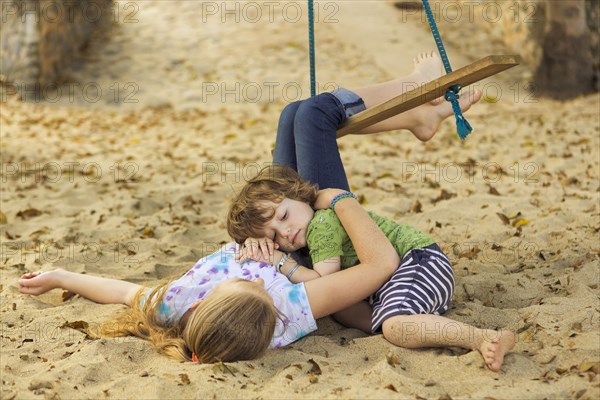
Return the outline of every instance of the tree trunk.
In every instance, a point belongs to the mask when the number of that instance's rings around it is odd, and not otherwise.
[[[586,19],[585,0],[546,0],[546,23],[542,46],[542,58],[539,66],[535,74],[535,83],[536,91],[540,94],[559,99],[566,99],[571,98],[594,91],[594,73],[591,49],[590,34]]]

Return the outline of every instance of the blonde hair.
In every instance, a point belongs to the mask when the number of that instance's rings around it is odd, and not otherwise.
[[[146,295],[147,288],[142,288],[135,296],[131,307],[111,321],[107,321],[95,329],[88,329],[87,333],[90,338],[136,336],[151,342],[158,351],[173,359],[181,361],[191,361],[193,352],[201,363],[210,363],[220,361],[225,362],[252,359],[261,355],[268,347],[273,336],[279,312],[272,303],[257,294],[245,291],[232,293],[215,291],[208,294],[192,312],[185,327],[179,325],[166,326],[157,320],[157,313],[169,286],[168,282],[153,289]],[[139,302],[145,298],[142,306]]]
[[[296,171],[289,167],[278,165],[271,165],[264,168],[253,178],[249,180],[233,200],[228,212],[227,221],[227,230],[232,239],[241,245],[249,237],[260,237],[264,235],[262,231],[264,227],[273,217],[275,209],[264,204],[264,202],[280,203],[286,198],[303,202],[313,206],[317,196],[317,186],[304,181]]]
[[[222,361],[248,360],[258,357],[268,348],[274,333],[278,313],[274,305],[257,294],[245,292],[226,293],[216,292],[204,299],[191,315],[183,332],[183,339],[189,347],[197,356],[199,361],[207,363]]]

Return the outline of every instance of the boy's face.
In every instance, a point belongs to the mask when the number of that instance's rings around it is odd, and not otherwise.
[[[290,252],[307,246],[306,235],[308,226],[314,215],[314,210],[306,203],[299,201],[286,198],[279,204],[268,202],[266,205],[275,209],[273,217],[267,224],[263,230],[264,236],[269,238],[279,245],[279,249]]]

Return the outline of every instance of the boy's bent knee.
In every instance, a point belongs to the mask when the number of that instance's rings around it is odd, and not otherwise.
[[[289,104],[285,106],[280,115],[280,121],[283,120],[294,120],[297,113],[298,109],[302,102],[303,101],[298,101],[290,103]]]
[[[297,123],[311,123],[321,125],[326,122],[335,128],[343,121],[344,115],[340,105],[334,96],[329,93],[324,93],[319,95],[302,101],[296,113],[295,118]]]

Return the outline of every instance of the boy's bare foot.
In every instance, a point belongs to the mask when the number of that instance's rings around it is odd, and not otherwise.
[[[485,330],[484,339],[480,345],[479,350],[490,370],[496,372],[500,370],[503,364],[505,354],[513,348],[515,344],[515,333],[508,331],[501,331]]]
[[[428,141],[433,137],[442,121],[451,116],[453,112],[451,103],[444,100],[440,103],[435,100],[434,101],[420,106],[414,109],[409,111],[413,120],[411,131],[420,141]],[[463,91],[460,96],[459,104],[463,112],[467,111],[470,107],[481,99],[481,92],[477,90],[473,91]]]

